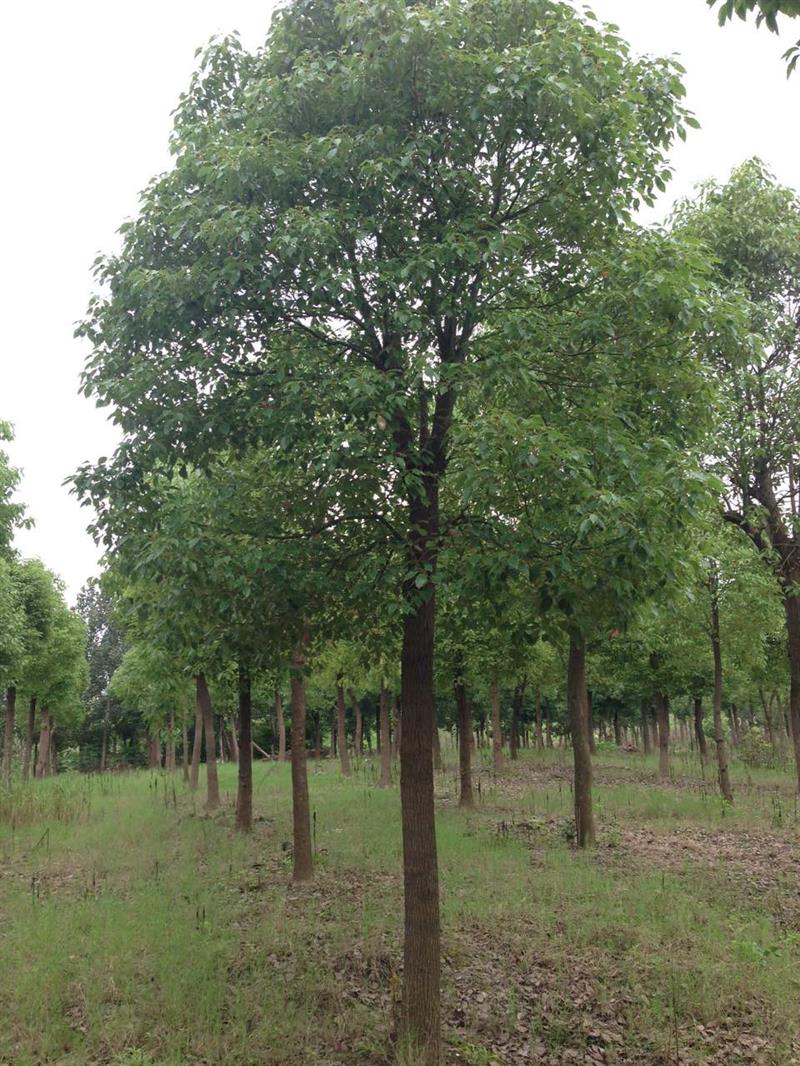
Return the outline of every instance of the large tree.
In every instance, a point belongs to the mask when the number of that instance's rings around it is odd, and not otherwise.
[[[404,1038],[421,1048],[426,1065],[439,1062],[439,913],[432,768],[434,619],[438,553],[445,520],[439,500],[452,455],[451,429],[459,395],[471,373],[491,372],[476,359],[475,343],[502,309],[534,304],[545,314],[555,289],[561,302],[581,288],[584,257],[666,178],[664,155],[686,119],[678,70],[667,60],[634,60],[615,34],[554,0],[475,0],[434,6],[391,0],[370,3],[303,0],[278,12],[266,47],[251,56],[229,40],[211,47],[176,113],[174,169],[148,186],[139,217],[125,228],[122,252],[98,267],[101,289],[83,331],[93,345],[85,389],[113,408],[124,438],[110,473],[130,484],[155,460],[204,462],[209,452],[254,438],[290,450],[313,435],[315,473],[348,467],[356,487],[367,483],[355,510],[384,522],[387,506],[402,517],[397,534],[405,554],[403,597],[401,789],[405,878]]]

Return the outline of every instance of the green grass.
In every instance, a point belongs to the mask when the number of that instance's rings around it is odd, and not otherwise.
[[[224,810],[212,819],[180,782],[144,772],[103,778],[66,777],[16,789],[17,817],[0,819],[0,1062],[187,1066],[198,1063],[345,1066],[391,1061],[391,1024],[400,985],[401,851],[398,792],[376,790],[369,765],[344,782],[331,764],[311,771],[310,786],[315,819],[316,881],[310,888],[291,888],[289,767],[260,763],[255,766],[256,830],[245,840],[231,830],[235,767],[222,767]],[[609,1062],[673,1062],[676,1037],[684,1061],[701,1063],[731,1047],[725,1061],[736,1063],[740,1037],[764,1040],[763,1062],[787,1063],[798,1035],[799,937],[791,921],[778,923],[774,909],[722,870],[692,860],[666,866],[630,853],[626,833],[742,833],[744,853],[759,835],[789,846],[797,839],[789,775],[784,776],[786,815],[780,822],[755,782],[727,809],[703,786],[660,788],[644,779],[653,763],[638,756],[599,755],[597,801],[601,845],[595,855],[576,855],[564,838],[571,802],[565,752],[525,755],[500,781],[484,769],[478,810],[466,815],[452,804],[452,770],[437,778],[445,965],[444,1013],[452,1063],[505,1062],[492,1046],[527,1046],[531,1056],[581,1051],[620,1024],[621,1041],[608,1043]]]

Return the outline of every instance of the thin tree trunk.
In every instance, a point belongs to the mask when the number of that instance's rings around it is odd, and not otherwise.
[[[172,773],[176,768],[176,757],[174,731],[175,729],[175,719],[174,710],[170,710],[167,729],[168,729],[166,745],[166,769]]]
[[[363,719],[360,704],[354,691],[351,687],[348,692],[351,703],[353,707],[355,723],[354,748],[356,757],[359,758],[363,757]]]
[[[694,696],[694,727],[695,737],[702,765],[705,766],[707,759],[707,744],[703,724],[703,715],[702,696]]]
[[[463,679],[459,678],[455,683],[455,696],[457,708],[458,732],[459,736],[459,755],[460,789],[459,806],[469,808],[474,807],[474,799],[472,785],[471,754],[471,745],[472,727],[470,708]]]
[[[548,749],[553,749],[552,721],[550,712],[548,709],[545,713],[545,725],[546,745]]]
[[[789,721],[794,749],[796,769],[798,778],[798,784],[800,788],[800,597],[788,594],[784,599],[790,666],[790,678]]]
[[[435,718],[433,659],[434,641],[435,597],[431,587],[429,598],[416,606],[404,619],[401,659],[401,695],[404,718],[401,745],[401,809],[404,867],[404,928],[403,1034],[420,1049],[419,1066],[438,1066],[440,1059],[440,975],[441,957],[438,872],[433,781],[433,733]]]
[[[2,773],[4,782],[8,785],[11,779],[14,741],[14,733],[16,702],[16,686],[9,686],[6,691],[5,703],[4,735]]]
[[[297,647],[292,656],[290,674],[291,700],[291,762],[293,821],[293,882],[309,881],[313,876],[313,866],[310,811],[306,757],[306,712],[304,672],[305,660],[302,647]]]
[[[537,689],[535,700],[535,746],[537,751],[544,751],[544,741],[542,725],[542,710],[541,691]]]
[[[520,743],[520,732],[519,732],[522,703],[526,682],[525,679],[515,687],[512,702],[512,710],[510,734],[510,756],[512,760],[517,760]]]
[[[275,712],[277,727],[279,748],[278,749],[278,755],[279,761],[286,761],[286,730],[282,698],[280,691],[276,688],[275,693]]]
[[[614,708],[613,723],[615,744],[617,748],[621,748],[623,745],[623,740],[622,729],[618,709]]]
[[[587,726],[589,747],[591,756],[596,754],[596,747],[594,721],[592,693],[590,690],[587,690],[587,705],[588,711]]]
[[[39,739],[35,775],[38,778],[42,778],[48,775],[50,764],[51,724],[50,714],[47,708],[43,707],[40,714],[40,734]]]
[[[495,772],[501,772],[504,766],[503,743],[501,719],[500,693],[496,678],[491,682],[490,693],[493,755]]]
[[[337,706],[336,723],[340,763],[340,769],[343,776],[347,777],[351,776],[351,768],[349,754],[347,746],[345,698],[343,685],[339,682],[337,685]]]
[[[253,792],[252,769],[253,750],[252,741],[252,715],[251,682],[249,670],[240,663],[238,675],[238,725],[239,729],[238,748],[238,785],[235,826],[239,830],[247,832],[252,829],[252,796]]]
[[[196,710],[192,754],[189,781],[190,789],[196,789],[198,784],[199,772],[204,722],[201,704],[198,695],[196,701]]]
[[[651,751],[649,716],[649,701],[644,697],[641,701],[641,730],[644,755],[649,755]]]
[[[31,769],[31,761],[34,739],[35,718],[37,701],[36,696],[30,698],[28,708],[23,756],[23,780],[29,780]]]
[[[716,574],[712,578],[711,629],[711,636],[714,670],[713,710],[719,786],[723,797],[729,802],[733,802],[733,794],[730,780],[727,755],[722,726],[721,708],[722,704],[722,668],[720,638],[719,613],[716,586]]]
[[[220,806],[220,799],[216,753],[216,744],[213,709],[205,676],[201,671],[196,678],[196,684],[197,698],[202,711],[204,729],[206,756],[207,789],[206,810],[210,812],[217,810]]]
[[[392,783],[390,727],[389,714],[389,694],[383,683],[381,683],[379,702],[379,745],[381,765],[380,778],[378,784],[381,788],[390,787]]]
[[[101,774],[107,770],[108,755],[108,731],[110,716],[110,696],[106,695],[102,732],[101,747],[100,770]],[[32,701],[32,710],[29,715],[29,734],[32,739],[33,728],[32,717],[35,712],[35,698]]]
[[[670,779],[670,758],[669,743],[670,739],[669,708],[667,697],[661,692],[657,691],[655,697],[656,720],[658,732],[659,762],[659,780],[666,781]]]
[[[238,764],[240,755],[239,732],[240,727],[233,715],[229,724],[230,746],[231,758],[234,763]]]
[[[576,831],[576,840],[579,847],[584,848],[593,846],[595,842],[595,831],[592,798],[592,766],[589,739],[589,714],[585,672],[585,642],[583,638],[572,635],[570,639],[568,666],[567,692],[574,761],[574,796]]]
[[[189,752],[188,727],[185,706],[181,715],[182,739],[181,752],[183,781],[188,784],[190,780],[189,765]]]

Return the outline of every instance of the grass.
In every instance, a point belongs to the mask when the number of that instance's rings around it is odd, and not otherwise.
[[[255,766],[256,830],[245,840],[231,830],[235,767],[221,768],[225,809],[210,819],[180,782],[146,772],[102,777],[67,776],[19,788],[0,810],[0,1062],[24,1066],[44,1063],[184,1066],[191,1064],[363,1066],[389,1062],[400,986],[401,854],[398,792],[374,788],[374,769],[366,764],[347,782],[327,763],[310,774],[318,877],[310,888],[291,887],[289,767],[261,762]],[[736,803],[729,809],[687,769],[673,788],[654,784],[652,759],[607,753],[597,756],[599,847],[593,855],[576,854],[566,840],[571,801],[566,753],[556,751],[524,757],[499,778],[483,767],[479,808],[466,814],[455,807],[452,769],[436,778],[444,935],[444,1011],[449,1061],[474,1066],[531,1062],[702,1063],[712,1061],[787,1064],[797,1052],[800,943],[792,879],[759,882],[799,845],[790,774],[760,782],[739,772]],[[695,850],[672,854],[684,834]],[[720,839],[727,850],[715,865],[713,850]],[[748,873],[761,846],[772,851]],[[777,792],[784,814],[778,819],[770,790]],[[587,1058],[589,1048],[602,1049],[603,1058]]]

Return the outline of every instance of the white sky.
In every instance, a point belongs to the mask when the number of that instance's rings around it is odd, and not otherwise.
[[[85,350],[72,336],[74,322],[82,315],[92,286],[90,268],[97,252],[115,248],[117,226],[136,210],[138,190],[168,163],[167,143],[171,112],[194,67],[194,51],[213,34],[238,29],[246,46],[259,43],[267,28],[271,3],[247,0],[38,0],[3,3],[0,28],[6,46],[0,77],[5,152],[0,174],[2,253],[0,257],[0,419],[13,422],[17,437],[10,454],[24,472],[20,493],[37,525],[17,538],[24,555],[37,555],[66,580],[71,598],[97,567],[98,551],[85,530],[89,516],[60,484],[80,463],[112,451],[116,435],[101,413],[76,393]],[[674,154],[675,180],[662,201],[660,213],[705,176],[725,177],[730,168],[750,155],[760,155],[784,183],[800,185],[800,70],[787,82],[780,53],[800,35],[800,21],[785,24],[782,38],[737,22],[720,31],[704,0],[595,0],[591,6],[603,20],[617,22],[636,52],[677,53],[687,70],[688,101],[703,125]]]

